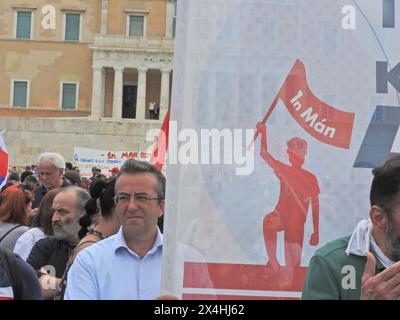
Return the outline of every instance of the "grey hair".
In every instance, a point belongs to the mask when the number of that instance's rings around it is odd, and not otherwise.
[[[38,158],[38,165],[39,165],[43,162],[49,160],[54,164],[56,168],[60,169],[64,169],[65,167],[65,161],[62,155],[58,153],[50,152],[45,152],[41,154],[40,154]]]
[[[156,191],[158,196],[161,200],[165,198],[166,180],[164,176],[160,170],[150,163],[129,158],[122,164],[117,180],[121,176],[125,174],[149,173],[155,176],[157,180]]]
[[[80,187],[74,186],[69,186],[62,189],[59,194],[66,192],[73,191],[74,191],[77,197],[76,209],[82,213],[83,214],[85,214],[85,206],[89,199],[91,198],[89,192],[86,190]]]

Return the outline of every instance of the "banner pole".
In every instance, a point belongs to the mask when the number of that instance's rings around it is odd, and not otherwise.
[[[262,121],[264,123],[266,123],[279,100],[280,94],[281,89],[276,96],[274,100],[269,108]],[[256,139],[258,136],[258,132],[256,131],[252,140],[248,146],[246,151],[250,151],[250,150],[254,144]]]

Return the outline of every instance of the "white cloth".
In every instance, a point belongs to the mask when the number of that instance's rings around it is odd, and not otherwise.
[[[347,255],[352,254],[360,256],[367,256],[367,253],[372,249],[376,256],[383,266],[387,268],[395,263],[389,259],[383,252],[376,243],[373,237],[372,232],[372,223],[370,219],[365,219],[360,221],[354,230],[352,234],[345,252]]]
[[[26,261],[32,249],[36,242],[42,239],[47,237],[47,235],[39,228],[35,227],[30,229],[20,236],[17,241],[14,248],[14,253],[18,254]]]
[[[372,223],[370,219],[362,219],[358,224],[354,230],[352,234],[345,252],[347,255],[352,254],[360,256],[367,256],[367,254],[370,250],[370,241],[372,234]]]

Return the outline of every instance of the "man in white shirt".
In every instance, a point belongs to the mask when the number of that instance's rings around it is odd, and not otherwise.
[[[155,104],[152,100],[149,104],[149,107],[150,119],[155,119]]]
[[[116,213],[120,220],[122,226],[118,233],[85,249],[78,254],[68,274],[68,280],[64,300],[70,300],[137,299],[141,300],[154,299],[160,295],[161,277],[162,244],[163,240],[162,235],[157,225],[158,218],[162,216],[164,211],[165,179],[161,172],[151,164],[128,158],[123,164],[118,175],[115,187],[115,193]]]

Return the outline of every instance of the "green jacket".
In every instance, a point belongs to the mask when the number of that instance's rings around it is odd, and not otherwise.
[[[361,291],[361,279],[364,271],[367,258],[364,256],[348,255],[345,253],[350,237],[350,236],[332,241],[316,251],[310,262],[306,278],[302,295],[302,299],[313,300],[321,299],[326,300],[359,300]],[[377,262],[376,273],[383,272],[384,268],[380,263],[378,259],[376,259]]]

